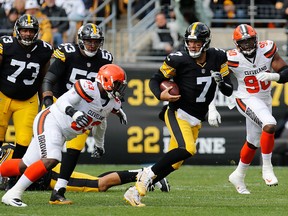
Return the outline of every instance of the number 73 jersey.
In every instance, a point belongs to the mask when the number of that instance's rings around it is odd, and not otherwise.
[[[0,91],[8,97],[14,99],[22,100],[26,100],[30,98],[36,94],[41,86],[44,75],[42,70],[45,65],[49,62],[51,57],[53,53],[53,49],[51,45],[41,40],[36,40],[34,44],[30,47],[23,47],[18,41],[15,37],[9,36],[3,36],[0,40],[0,55],[2,55],[2,62],[0,68]]]
[[[229,50],[227,53],[228,62],[229,70],[233,72],[234,75],[237,79],[238,85],[238,89],[234,93],[235,97],[240,98],[247,98],[251,96],[255,96],[261,98],[270,98],[271,92],[271,81],[265,81],[265,82],[257,80],[256,75],[263,72],[272,72],[271,66],[273,57],[277,51],[276,45],[273,41],[267,40],[258,42],[257,47],[255,58],[248,59],[241,53],[237,49]]]

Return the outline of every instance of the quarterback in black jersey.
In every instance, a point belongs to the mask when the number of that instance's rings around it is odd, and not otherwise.
[[[68,43],[60,45],[54,52],[55,61],[51,65],[44,79],[42,88],[43,92],[43,102],[46,107],[49,107],[53,102],[53,96],[57,98],[69,90],[78,79],[88,79],[94,82],[98,71],[103,65],[111,64],[113,60],[112,54],[108,51],[102,48],[104,38],[102,30],[97,25],[90,23],[84,24],[86,25],[81,26],[78,32],[78,44],[74,44]],[[60,174],[49,203],[52,204],[69,204],[72,202],[64,197],[64,194],[68,181],[76,165],[82,149],[84,148],[86,140],[90,132],[91,131],[86,131],[86,133],[77,136],[74,140],[68,141],[66,145],[67,149],[67,153],[63,155]],[[94,156],[99,157],[105,153],[103,143],[97,143],[96,139],[96,150]],[[95,130],[104,133],[107,126],[105,122],[95,128],[101,128],[101,130]],[[121,115],[126,119],[125,113],[121,111]],[[64,192],[60,194],[56,192],[60,190],[60,191]]]
[[[164,116],[165,122],[169,130],[171,137],[169,145],[169,151],[156,163],[150,168],[146,168],[141,172],[137,176],[136,188],[141,196],[145,195],[149,184],[168,175],[180,167],[184,160],[196,154],[196,142],[201,125],[201,122],[205,120],[209,105],[214,98],[217,86],[224,95],[231,96],[233,89],[229,76],[226,53],[222,50],[214,48],[209,48],[210,40],[210,30],[207,25],[197,22],[190,25],[185,32],[185,51],[172,53],[168,55],[159,70],[150,80],[149,86],[151,90],[158,99],[164,101],[170,101]],[[168,80],[172,79],[179,85],[180,95],[171,95],[168,93],[172,86],[161,92],[160,87],[160,83],[164,80]]]
[[[50,60],[53,50],[51,45],[43,41],[38,39],[39,27],[38,19],[28,14],[23,15],[16,21],[14,29],[16,37],[8,36],[1,37],[0,42],[0,117],[1,121],[0,126],[0,145],[4,143],[5,135],[9,121],[12,117],[15,129],[16,148],[12,158],[22,158],[32,138],[32,129],[33,121],[38,112],[39,107],[38,100],[38,96],[42,98],[41,89],[41,85],[44,77],[50,64]]]

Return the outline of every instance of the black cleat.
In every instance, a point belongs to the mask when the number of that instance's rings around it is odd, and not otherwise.
[[[65,198],[64,193],[65,195],[66,189],[67,188],[60,188],[58,191],[54,190],[52,192],[50,199],[49,204],[64,205],[70,204],[74,203],[70,200]]]

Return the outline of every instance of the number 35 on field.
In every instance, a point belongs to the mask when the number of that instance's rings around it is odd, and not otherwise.
[[[133,126],[128,129],[127,133],[129,137],[127,141],[128,153],[160,153],[160,147],[159,142],[160,136],[160,132],[158,128],[154,126],[149,126],[145,128],[144,129],[138,126]]]

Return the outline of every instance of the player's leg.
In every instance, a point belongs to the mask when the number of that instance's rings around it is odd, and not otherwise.
[[[0,145],[1,147],[5,140],[5,136],[9,122],[10,119],[12,115],[11,106],[11,102],[12,100],[4,95],[1,91],[0,94]]]
[[[164,178],[168,174],[179,168],[184,160],[190,157],[196,153],[196,139],[198,138],[198,134],[201,127],[200,123],[192,127],[191,126],[191,122],[181,119],[177,117],[177,112],[174,112],[168,109],[165,114],[165,121],[171,135],[169,150],[159,161],[150,168],[144,168],[144,170],[137,175],[136,187],[142,197],[146,194],[147,188],[152,182],[154,178],[159,176],[160,179]]]
[[[55,125],[55,120],[53,116],[49,114],[49,110],[45,110],[38,115],[35,119],[34,126],[34,137],[25,154],[20,163],[20,167],[18,169],[19,173],[23,173],[15,185],[9,190],[6,193],[2,198],[3,203],[17,207],[24,207],[27,205],[21,201],[21,197],[24,191],[32,184],[45,174],[49,170],[53,168],[61,159],[61,152],[65,139],[61,132],[60,128]],[[4,162],[1,166],[1,176],[5,170],[4,170],[6,162],[7,164],[20,159],[12,159]],[[14,165],[11,169],[15,169],[16,165]]]
[[[33,97],[25,101],[12,100],[11,104],[11,108],[13,111],[13,115],[12,115],[15,131],[15,142],[16,146],[13,153],[12,158],[22,158],[25,153],[27,149],[29,144],[30,144],[33,132],[33,122],[38,112],[38,99],[37,95],[34,95]],[[6,190],[10,189],[16,183],[17,179],[17,177],[10,177],[8,183]]]
[[[63,157],[61,163],[60,173],[58,178],[51,195],[49,203],[52,204],[69,204],[73,203],[65,197],[66,188],[69,181],[69,179],[73,172],[75,168],[82,149],[84,148],[86,140],[89,134],[89,130],[85,132],[87,133],[79,135],[75,138],[71,140],[66,143],[67,150],[66,154],[63,154]]]

